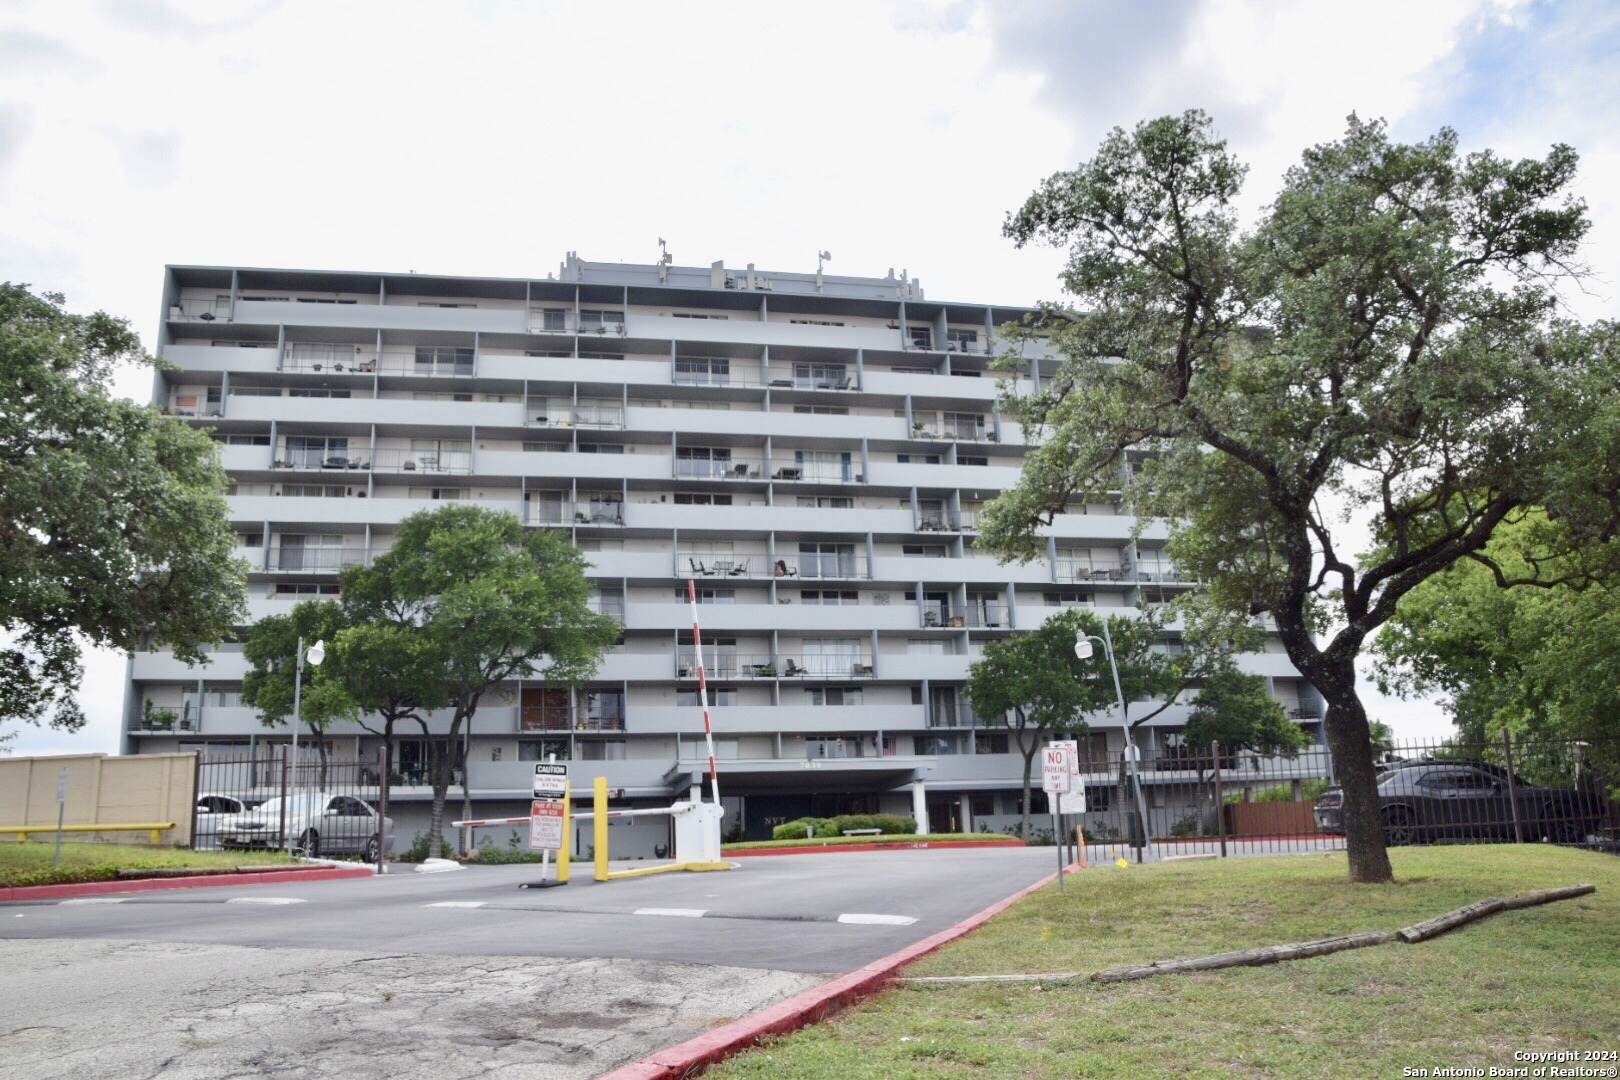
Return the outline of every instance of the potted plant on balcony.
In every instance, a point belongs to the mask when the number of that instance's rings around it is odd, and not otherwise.
[[[172,709],[164,708],[155,708],[149,698],[144,702],[143,711],[143,727],[149,730],[160,731],[169,731],[173,729],[176,719],[176,714]]]

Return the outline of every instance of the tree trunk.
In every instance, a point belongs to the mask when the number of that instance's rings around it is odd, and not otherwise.
[[[1031,838],[1031,815],[1030,811],[1032,791],[1031,780],[1033,756],[1039,744],[1032,744],[1030,749],[1023,752],[1024,767],[1023,772],[1023,785],[1021,838],[1027,845]],[[1019,749],[1023,750],[1022,740]]]
[[[1353,883],[1388,883],[1393,881],[1393,872],[1387,855],[1368,720],[1354,689],[1354,671],[1348,668],[1331,679],[1312,680],[1327,702],[1324,725],[1338,783],[1343,793],[1342,809],[1349,860],[1349,880]]]
[[[317,750],[318,768],[318,784],[316,788],[317,792],[325,793],[327,789],[328,771],[328,757],[323,737],[324,731],[312,724],[309,725],[313,741]]]
[[[429,826],[430,831],[429,856],[442,859],[444,850],[442,830],[444,819],[444,810],[451,781],[459,736],[459,723],[453,720],[450,733],[443,743],[433,740],[429,742],[433,794]]]

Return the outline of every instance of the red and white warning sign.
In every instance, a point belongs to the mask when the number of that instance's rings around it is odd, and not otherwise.
[[[529,847],[536,850],[556,851],[561,849],[564,832],[564,802],[549,800],[533,800],[531,806]]]

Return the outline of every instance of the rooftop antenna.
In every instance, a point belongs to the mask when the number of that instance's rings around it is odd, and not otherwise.
[[[661,255],[658,261],[660,280],[662,284],[667,284],[667,279],[668,267],[672,262],[672,257],[668,251],[666,242],[664,238],[660,237],[657,239],[661,250]]]
[[[831,257],[830,252],[821,249],[818,253],[818,265],[816,279],[817,292],[824,292],[824,283],[823,266],[826,261],[830,261]]]

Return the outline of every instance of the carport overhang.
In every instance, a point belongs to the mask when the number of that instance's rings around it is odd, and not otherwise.
[[[925,779],[934,762],[931,756],[886,756],[870,758],[762,759],[729,759],[717,762],[718,782],[722,796],[810,792],[877,793],[892,791]],[[693,789],[707,790],[707,765],[682,760],[663,777],[676,798],[684,798]]]

